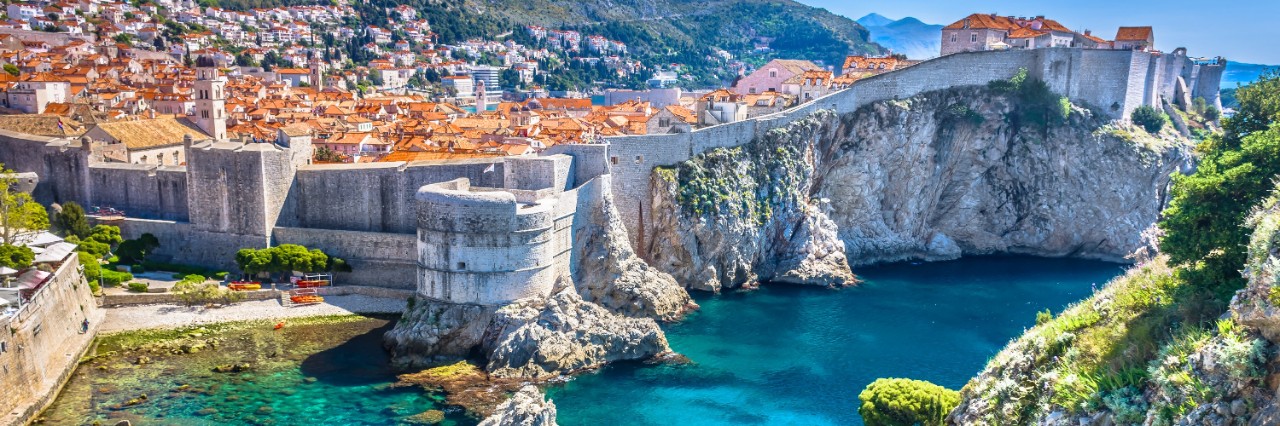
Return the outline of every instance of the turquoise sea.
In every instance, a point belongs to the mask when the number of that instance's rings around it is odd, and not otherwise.
[[[548,396],[556,402],[561,425],[727,425],[859,425],[857,394],[878,377],[905,377],[926,380],[957,390],[982,369],[988,359],[1025,328],[1034,324],[1035,313],[1048,307],[1056,313],[1122,272],[1122,266],[1103,262],[1022,257],[984,257],[937,263],[885,265],[855,271],[865,282],[855,288],[832,290],[768,284],[757,291],[698,297],[702,309],[684,322],[666,327],[672,349],[690,358],[692,364],[674,366],[616,365],[549,389]]]
[[[864,282],[857,287],[839,290],[769,284],[756,291],[696,296],[703,309],[678,324],[665,326],[672,348],[693,361],[683,365],[618,364],[547,389],[557,406],[560,424],[568,426],[603,425],[860,425],[856,402],[859,391],[877,377],[911,377],[958,389],[1012,338],[1034,323],[1035,312],[1048,308],[1057,312],[1123,271],[1119,265],[1093,261],[1007,257],[985,257],[938,263],[888,265],[856,270]],[[427,410],[444,410],[446,425],[474,425],[476,421],[443,404],[443,396],[411,387],[397,389],[379,338],[391,325],[387,319],[371,319],[335,325],[290,326],[274,332],[268,322],[245,330],[218,332],[218,344],[194,354],[171,356],[149,352],[150,361],[140,365],[137,353],[103,357],[81,365],[54,406],[45,413],[43,425],[110,423],[127,419],[136,424],[211,425],[395,425]],[[211,367],[246,362],[254,367],[247,372],[215,373]]]

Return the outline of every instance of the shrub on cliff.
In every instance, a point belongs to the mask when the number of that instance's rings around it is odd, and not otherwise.
[[[947,389],[926,381],[896,378],[881,378],[867,386],[859,395],[860,402],[859,413],[867,426],[884,426],[917,425],[929,426],[945,424],[945,416],[960,403],[959,392]]]
[[[1155,134],[1161,130],[1167,121],[1166,115],[1160,112],[1153,107],[1147,105],[1143,105],[1135,109],[1131,115],[1131,121],[1135,124],[1144,128],[1148,133]]]
[[[1021,68],[1014,76],[1007,80],[996,80],[989,83],[988,88],[994,92],[1014,96],[1018,101],[1018,107],[1007,117],[1014,126],[1029,125],[1047,131],[1048,126],[1064,123],[1070,114],[1070,103],[1068,99],[1052,91],[1044,81],[1029,76],[1026,68]]]

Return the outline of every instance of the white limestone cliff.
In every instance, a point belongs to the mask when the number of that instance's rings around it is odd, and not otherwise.
[[[1012,119],[1020,101],[979,86],[930,92],[909,99],[874,103],[842,117],[822,110],[741,147],[712,150],[671,168],[654,170],[652,207],[643,250],[646,259],[690,288],[714,291],[768,280],[836,286],[853,282],[849,266],[910,259],[943,260],[966,254],[1016,253],[1055,257],[1068,256],[1119,261],[1140,245],[1139,234],[1158,218],[1171,172],[1188,165],[1189,142],[1172,137],[1159,139],[1109,123],[1104,115],[1074,106],[1066,123],[1041,127],[1017,125]]]

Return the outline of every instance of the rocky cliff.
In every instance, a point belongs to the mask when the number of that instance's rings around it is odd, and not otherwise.
[[[1236,293],[1226,316],[1207,325],[1172,322],[1193,306],[1177,294],[1187,294],[1163,255],[1130,270],[1095,294],[1052,319],[1034,327],[1006,347],[962,390],[962,403],[949,415],[947,423],[961,425],[1033,424],[1056,425],[1280,425],[1280,358],[1277,353],[1280,336],[1280,289],[1275,278],[1280,266],[1280,200],[1272,198],[1249,220],[1254,229],[1249,246],[1249,263],[1243,267],[1248,286]],[[1172,334],[1168,341],[1151,346],[1155,336],[1166,331]],[[1149,360],[1144,363],[1115,365],[1121,359]],[[1114,354],[1107,347],[1121,348]]]
[[[545,400],[541,391],[535,386],[530,385],[522,388],[507,401],[499,405],[493,414],[483,420],[479,426],[556,426],[556,408],[553,402]]]
[[[1189,156],[1187,141],[1172,136],[1154,137],[1108,122],[1101,113],[1071,105],[1067,118],[1038,126],[1019,119],[1024,100],[983,86],[931,92],[908,99],[876,103],[842,116],[822,111],[740,147],[712,150],[676,166],[654,170],[654,189],[644,256],[690,288],[713,290],[771,280],[837,286],[854,282],[848,266],[909,259],[943,260],[967,254],[1012,253],[1120,260],[1140,244],[1138,235],[1158,217],[1170,173],[1186,166]]]

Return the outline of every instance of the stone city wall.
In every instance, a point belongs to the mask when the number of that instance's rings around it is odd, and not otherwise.
[[[16,313],[0,320],[0,352],[0,409],[5,413],[0,424],[11,425],[24,425],[50,403],[78,364],[79,360],[89,347],[105,314],[98,309],[74,253],[54,273],[50,280]],[[86,318],[89,322],[89,330],[82,330],[82,324]]]
[[[344,259],[352,268],[352,273],[337,273],[334,278],[334,285],[359,285],[411,290],[416,288],[416,274],[417,266],[415,238],[413,234],[385,233],[285,227],[275,227],[273,233],[273,245],[288,244],[297,244],[321,250],[330,255]]]
[[[444,162],[382,163],[351,165],[311,165],[300,169],[277,222],[277,226],[409,234],[416,232],[414,195],[421,186],[465,177],[478,186],[502,187],[504,168],[502,158]]]
[[[187,176],[186,168],[177,166],[161,166],[123,163],[98,163],[89,167],[89,177],[90,187],[94,189],[92,196],[92,205],[117,208],[123,210],[130,217],[184,221],[188,221]]]
[[[1044,49],[957,53],[926,61],[904,69],[859,80],[848,89],[831,94],[787,111],[679,134],[607,137],[613,189],[619,210],[635,246],[640,247],[644,227],[648,225],[651,169],[657,166],[670,166],[713,148],[741,146],[768,131],[804,117],[819,109],[829,109],[844,115],[874,102],[907,98],[926,92],[962,86],[984,85],[991,81],[1012,77],[1021,68],[1027,69],[1030,76],[1044,80],[1056,91],[1077,102],[1094,106],[1116,118],[1126,117],[1130,111],[1143,103],[1149,89],[1157,87],[1148,85],[1152,54],[1146,52],[1050,48]]]

